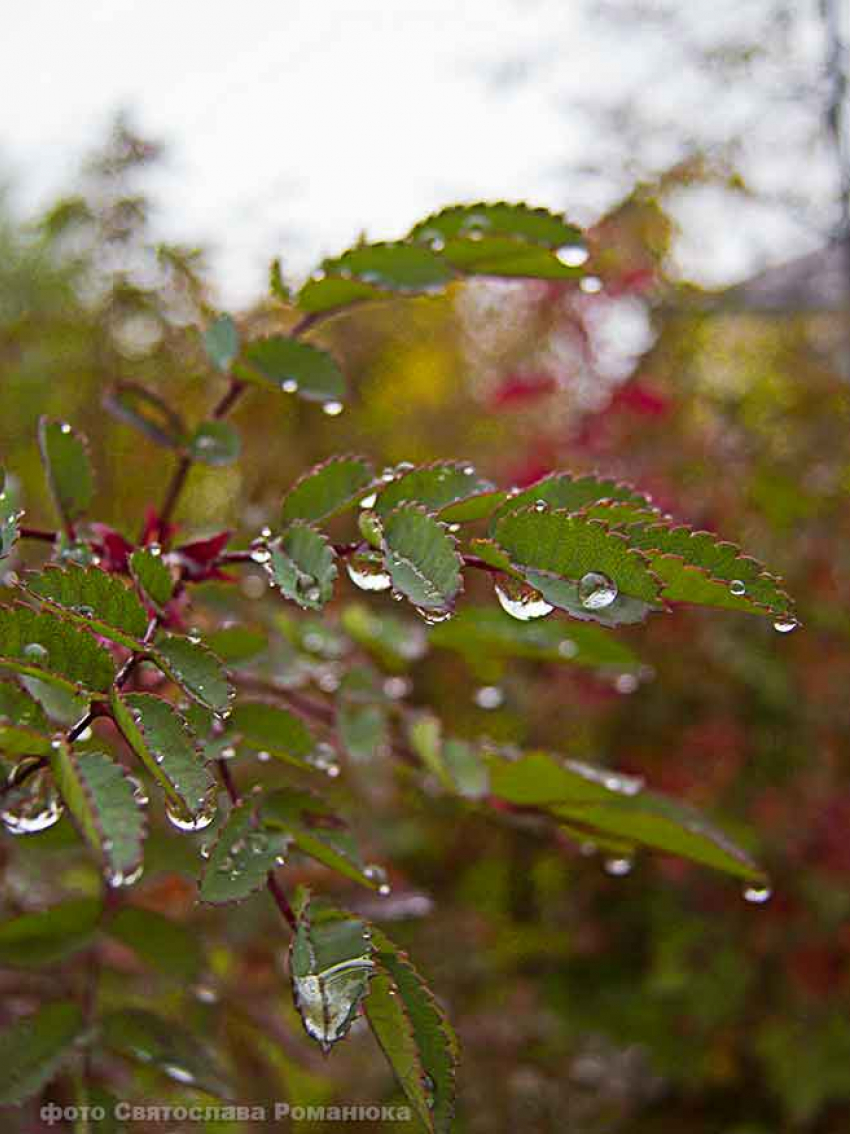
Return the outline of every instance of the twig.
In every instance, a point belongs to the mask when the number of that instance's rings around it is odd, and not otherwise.
[[[37,541],[55,543],[58,533],[54,531],[25,527],[19,527],[19,538]]]

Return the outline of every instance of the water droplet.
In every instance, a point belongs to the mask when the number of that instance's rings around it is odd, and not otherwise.
[[[272,534],[271,527],[265,526],[261,529],[260,536],[262,539],[266,540],[270,538]]]
[[[561,262],[568,266],[573,267],[580,266],[586,262],[588,258],[588,251],[580,245],[565,245],[556,251],[556,255]]]
[[[72,429],[69,423],[63,422],[60,427],[60,432],[66,435],[71,433]]]
[[[514,618],[523,621],[529,621],[550,614],[553,609],[552,605],[545,601],[539,591],[520,581],[506,577],[495,584],[495,593],[500,604],[505,611]]]
[[[203,842],[199,849],[200,857],[206,860],[209,859],[211,852],[211,848],[209,844]]]
[[[373,492],[367,496],[363,497],[359,503],[359,507],[363,509],[371,509],[376,504],[377,498],[377,493]]]
[[[779,633],[784,634],[791,632],[797,628],[799,624],[796,619],[782,617],[773,622],[774,630]]]
[[[383,683],[383,691],[386,696],[391,699],[396,700],[403,698],[411,691],[412,685],[410,679],[400,676],[392,676],[385,679]]]
[[[126,873],[119,871],[108,872],[106,878],[108,885],[113,888],[132,886],[140,880],[144,872],[144,863],[139,863],[134,869]]]
[[[588,275],[582,279],[579,286],[582,292],[586,294],[598,294],[602,289],[603,285],[601,280],[597,276]]]
[[[559,656],[569,659],[575,657],[578,652],[578,647],[574,641],[570,639],[564,639],[557,646]]]
[[[186,1084],[190,1084],[194,1082],[195,1078],[194,1074],[184,1067],[174,1064],[163,1064],[162,1069],[165,1074],[172,1079],[180,1083]]]
[[[89,619],[93,618],[95,614],[95,610],[91,606],[85,605],[78,605],[73,607],[72,606],[73,611],[81,616],[81,617]]]
[[[633,864],[631,859],[622,857],[623,858],[610,858],[605,860],[604,867],[605,871],[610,875],[617,877],[625,876],[631,872]]]
[[[53,826],[62,817],[64,806],[47,769],[32,775],[18,788],[13,788],[0,811],[0,820],[8,833],[15,835],[36,834]],[[10,781],[15,781],[32,758],[20,762],[10,776]]]
[[[251,552],[250,557],[253,562],[260,564],[266,564],[271,558],[271,553],[265,547],[259,547]]]
[[[133,797],[135,802],[140,806],[144,806],[148,804],[149,798],[146,790],[142,782],[136,777],[132,775],[127,775],[127,779],[133,789]]]
[[[25,658],[33,662],[46,662],[49,656],[49,651],[41,643],[35,642],[31,642],[24,646],[22,653]]]
[[[285,856],[282,854],[276,856],[275,861],[275,865],[279,867],[285,865]]]
[[[762,904],[768,901],[772,895],[772,890],[768,887],[764,887],[748,886],[743,893],[743,897],[747,902],[755,904]]]
[[[219,758],[226,760],[233,759],[236,755],[236,748],[231,745],[227,745],[220,750],[218,754]]]
[[[633,693],[639,688],[639,680],[637,676],[631,673],[624,673],[617,676],[615,680],[615,688],[617,692],[624,695],[628,695]]]
[[[270,753],[266,750],[262,750],[257,753],[257,760],[262,763],[266,763],[270,761],[271,757]]]
[[[474,699],[477,706],[486,710],[492,710],[497,709],[504,703],[504,694],[501,688],[497,686],[483,686],[475,692]]]
[[[447,529],[450,533],[455,534],[460,530],[460,523],[451,523],[447,525]]]
[[[343,403],[336,401],[327,401],[322,407],[324,413],[329,416],[337,416],[341,414],[344,408]]]
[[[386,870],[381,866],[374,864],[369,864],[364,867],[363,872],[364,876],[371,881],[377,883],[378,893],[384,896],[388,895],[391,889],[388,883]]]
[[[417,606],[415,609],[417,613],[423,620],[429,626],[438,624],[450,620],[453,615],[453,610],[435,610]]]
[[[387,590],[391,587],[392,581],[389,573],[385,570],[382,557],[376,553],[360,553],[351,556],[348,560],[346,566],[349,577],[356,586],[363,591],[380,592]]]
[[[298,389],[298,382],[294,379],[286,379],[281,384],[281,389],[286,393],[295,393]]]
[[[166,805],[166,817],[173,826],[182,832],[196,832],[206,829],[215,819],[217,812],[217,793],[215,785],[211,785],[199,807],[196,811],[192,812],[171,803]]]
[[[746,594],[746,587],[743,581],[735,579],[730,582],[729,588],[730,592],[733,596],[742,596]]]
[[[153,543],[148,546],[148,550],[152,556],[156,557],[160,557],[162,553],[162,549],[160,545],[156,543]]]
[[[548,508],[548,502],[542,499],[538,499],[534,505],[534,510],[539,513],[545,512]]]
[[[618,595],[618,589],[616,584],[604,574],[597,572],[587,572],[580,580],[578,586],[578,594],[581,605],[587,609],[597,610],[609,607],[616,599]]]
[[[218,992],[211,986],[204,984],[197,984],[193,990],[196,999],[202,1003],[209,1004],[215,1003],[219,998]]]
[[[340,774],[341,769],[337,763],[330,763],[325,769],[325,774],[330,778],[337,778]]]

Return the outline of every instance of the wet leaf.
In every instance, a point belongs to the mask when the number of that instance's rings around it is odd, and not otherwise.
[[[355,279],[333,276],[307,280],[298,294],[298,305],[301,310],[309,314],[315,314],[338,310],[359,302],[380,299],[392,294]]]
[[[24,584],[28,592],[57,611],[64,618],[81,625],[101,636],[109,638],[131,649],[138,648],[147,628],[148,617],[136,593],[116,575],[107,573],[98,567],[80,567],[72,562],[62,567],[48,564],[40,573],[27,573]]]
[[[84,690],[94,693],[106,693],[115,677],[115,668],[111,655],[92,636],[51,613],[39,613],[25,606],[0,607],[0,664],[18,672],[61,687],[73,693]]]
[[[271,794],[263,804],[262,817],[264,825],[280,832],[302,853],[314,859],[336,873],[374,890],[379,888],[380,880],[373,872],[367,873],[354,841],[343,821],[339,820],[319,797],[309,792],[292,789],[282,789]]]
[[[150,650],[150,656],[163,671],[192,697],[218,714],[226,713],[229,709],[233,691],[222,663],[209,649],[199,642],[177,635],[167,635],[157,639],[156,646]]]
[[[142,866],[146,821],[144,813],[134,797],[134,788],[123,768],[103,753],[95,751],[76,751],[63,741],[51,754],[51,766],[60,793],[80,832],[100,859],[107,882],[113,886],[129,884]]]
[[[57,510],[66,524],[72,524],[85,514],[91,504],[94,494],[94,479],[85,438],[66,424],[42,418],[39,424],[39,441],[42,459],[45,468],[50,489]]]
[[[579,278],[584,274],[582,268],[566,263],[555,253],[546,248],[503,236],[484,236],[479,239],[454,238],[446,242],[441,254],[448,263],[459,271],[469,274],[511,278],[521,278],[555,280],[570,280]]]
[[[129,563],[132,577],[145,595],[157,608],[163,609],[172,598],[174,587],[174,581],[161,555],[155,555],[150,549],[140,548],[132,553]]]
[[[592,474],[575,477],[569,473],[552,473],[540,479],[524,490],[510,493],[494,515],[490,527],[491,535],[503,516],[542,502],[552,510],[562,510],[568,512],[585,511],[589,505],[602,501],[618,501],[632,506],[640,512],[652,507],[650,499],[628,484]]]
[[[187,444],[188,454],[197,462],[216,467],[231,465],[238,460],[241,450],[241,440],[238,432],[230,423],[222,421],[209,421],[199,425]]]
[[[423,657],[427,651],[427,638],[424,627],[420,624],[387,612],[374,612],[366,605],[357,603],[346,606],[342,612],[341,621],[343,628],[352,639],[369,652],[388,670],[406,670],[411,663]]]
[[[265,631],[242,625],[226,625],[207,634],[206,639],[211,650],[228,666],[236,666],[251,661],[263,653],[268,648],[268,638]]]
[[[181,716],[162,698],[147,693],[121,693],[113,690],[111,699],[115,720],[123,735],[162,789],[171,808],[188,818],[197,817],[209,807],[210,794],[214,791],[215,782],[205,762],[195,737]]]
[[[317,740],[301,719],[287,709],[261,701],[240,700],[234,707],[229,722],[229,734],[240,737],[245,744],[256,751],[267,751],[276,758],[303,768],[311,767],[310,758],[316,750]]]
[[[296,602],[304,609],[320,610],[333,596],[333,585],[338,573],[334,549],[323,533],[301,521],[295,520],[281,536],[268,546],[272,556],[266,567],[273,581],[280,589],[282,596]]]
[[[22,915],[0,923],[0,964],[23,968],[34,968],[53,965],[83,948],[91,941],[97,926],[101,910],[100,903],[89,898],[64,902],[53,907]]]
[[[0,559],[9,555],[16,544],[19,536],[19,529],[18,522],[22,514],[14,504],[11,493],[6,490],[3,472],[0,468]]]
[[[332,355],[321,349],[285,336],[274,336],[252,342],[245,349],[243,357],[247,365],[239,368],[240,377],[265,385],[271,385],[285,392],[295,393],[305,400],[323,402],[344,401],[346,394],[345,378]]]
[[[452,537],[441,524],[417,505],[407,504],[398,507],[383,518],[383,549],[385,563],[395,589],[403,594],[417,607],[426,611],[441,612],[451,610],[455,600],[462,587],[461,560]]]
[[[419,503],[429,512],[440,513],[447,507],[483,493],[491,493],[495,486],[489,481],[478,476],[471,465],[465,462],[447,461],[412,469],[398,476],[380,490],[374,509],[379,515],[384,516],[400,503]]]
[[[205,349],[210,360],[217,369],[224,373],[228,371],[238,355],[240,347],[240,339],[238,330],[232,318],[228,314],[223,314],[215,319],[208,327],[204,333],[203,338]]]
[[[533,208],[523,203],[498,202],[494,203],[477,202],[466,205],[450,206],[425,218],[410,231],[409,238],[420,243],[431,244],[436,240],[446,241],[458,237],[467,237],[472,234],[508,237],[553,249],[583,245],[583,233],[563,217],[542,208]]]
[[[211,904],[224,904],[243,900],[261,888],[265,883],[267,874],[274,869],[277,859],[285,853],[286,840],[282,834],[265,829],[257,824],[254,802],[244,802],[233,807],[228,818],[220,830],[204,869],[199,888],[200,900]]]
[[[62,1066],[75,1053],[77,1041],[83,1036],[84,1024],[80,1008],[74,1003],[59,1002],[46,1005],[33,1015],[20,1018],[0,1032],[0,1105],[5,1106],[19,1104],[36,1095],[55,1075]]]
[[[151,967],[176,980],[189,983],[196,979],[203,965],[203,950],[197,932],[152,910],[134,906],[127,906],[117,911],[106,926],[106,933],[132,950]]]
[[[12,682],[0,681],[0,752],[9,755],[42,755],[49,753],[51,726],[42,707],[32,696]]]
[[[346,1034],[369,988],[369,982],[374,970],[371,944],[366,923],[341,911],[321,909],[309,905],[299,913],[297,929],[290,948],[290,967],[295,1003],[307,1033],[326,1052]]]
[[[232,1089],[225,1073],[212,1053],[191,1033],[175,1020],[136,1008],[126,1008],[107,1014],[102,1023],[103,1042],[106,1047],[144,1065],[153,1065],[178,1084],[189,1086],[222,1098],[232,1097]]]
[[[365,495],[374,478],[374,472],[370,463],[361,457],[353,456],[342,456],[332,458],[303,474],[283,498],[280,522],[285,525],[294,520],[302,520],[312,523],[338,514],[348,508]]]
[[[337,258],[324,261],[321,267],[326,277],[340,277],[391,292],[414,294],[440,289],[454,277],[453,271],[439,255],[427,248],[404,243],[377,243],[354,247]]]
[[[183,446],[187,433],[186,427],[181,417],[164,401],[148,389],[131,383],[117,383],[104,397],[104,406],[113,416],[137,429],[150,440],[164,447],[175,450]]]

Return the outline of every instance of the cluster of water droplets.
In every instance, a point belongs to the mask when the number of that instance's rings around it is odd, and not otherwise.
[[[386,870],[381,866],[374,864],[369,864],[364,867],[363,872],[364,876],[371,881],[378,883],[377,887],[378,893],[382,896],[388,896],[391,892],[391,888],[388,882],[388,878]]]
[[[308,763],[317,770],[324,772],[329,778],[335,778],[339,776],[341,770],[337,759],[336,750],[329,744],[325,742],[319,742],[307,758]]]

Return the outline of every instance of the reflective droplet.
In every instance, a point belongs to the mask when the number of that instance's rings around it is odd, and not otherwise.
[[[139,863],[134,869],[128,872],[116,871],[107,872],[106,877],[107,884],[112,888],[130,887],[140,880],[144,872],[144,863]]]
[[[572,267],[580,266],[586,262],[588,258],[588,251],[583,247],[579,245],[565,245],[556,251],[556,255],[559,260],[566,265]]]
[[[743,596],[746,592],[746,587],[743,581],[735,579],[730,582],[729,588],[730,592],[733,596]]]
[[[545,512],[548,508],[548,502],[542,499],[538,499],[534,505],[534,510],[540,513]]]
[[[203,984],[197,984],[193,990],[196,999],[202,1003],[209,1004],[215,1003],[219,998],[218,992],[211,986]]]
[[[271,757],[270,753],[266,750],[262,750],[257,753],[257,760],[262,763],[266,763],[270,761]]]
[[[745,889],[743,893],[744,898],[747,902],[757,904],[762,904],[768,901],[772,895],[772,890],[768,887],[760,887],[750,886]]]
[[[453,610],[435,610],[417,606],[415,609],[417,613],[427,625],[432,626],[450,620],[453,615]]]
[[[597,276],[588,275],[583,278],[579,284],[581,291],[587,294],[596,294],[601,292],[603,285],[601,280]]]
[[[165,1074],[172,1079],[177,1082],[185,1084],[190,1084],[194,1082],[195,1078],[194,1074],[184,1067],[174,1064],[163,1064],[162,1069]]]
[[[166,816],[170,823],[177,829],[184,832],[196,832],[206,829],[215,819],[217,812],[217,793],[215,785],[211,785],[199,808],[194,812],[189,812],[179,806],[169,803],[166,807]]]
[[[617,692],[624,695],[628,695],[633,693],[639,688],[639,680],[637,676],[631,673],[625,673],[617,676],[615,680],[615,688]]]
[[[364,867],[363,873],[366,878],[373,882],[377,883],[378,893],[384,896],[389,895],[391,888],[388,883],[386,870],[381,866],[374,864],[370,864]]]
[[[343,403],[336,401],[330,401],[323,404],[322,408],[324,413],[328,416],[337,416],[341,414],[344,408]]]
[[[264,526],[261,530],[260,537],[265,540],[269,539],[271,537],[272,533],[271,529],[267,526]]]
[[[388,590],[392,584],[391,577],[384,567],[382,557],[376,553],[361,553],[350,556],[345,567],[352,582],[362,591],[377,592]]]
[[[95,614],[94,610],[91,606],[83,605],[77,605],[72,608],[74,612],[83,617],[89,619],[93,618]]]
[[[631,872],[633,864],[631,859],[622,857],[624,858],[610,858],[605,861],[604,866],[605,871],[610,875],[618,877],[625,876]]]
[[[40,643],[36,642],[32,642],[25,645],[22,652],[24,657],[33,662],[46,662],[49,656],[49,651]]]
[[[60,427],[60,431],[64,434],[70,434],[72,430],[70,424],[66,423],[62,423]]]
[[[38,833],[55,825],[63,814],[64,806],[49,771],[45,769],[32,775],[18,788],[11,789],[0,812],[0,819],[8,833],[18,836]],[[34,758],[29,758],[20,762],[10,776],[10,780],[17,780],[24,768]]]
[[[271,553],[265,547],[259,547],[251,552],[250,557],[253,562],[260,564],[266,564],[271,558]]]
[[[127,775],[127,779],[133,788],[133,797],[135,802],[140,806],[144,806],[148,804],[149,798],[146,790],[142,782],[136,777],[132,775]]]
[[[521,621],[529,621],[550,614],[553,609],[552,605],[545,601],[539,592],[527,584],[509,577],[505,577],[495,584],[495,592],[498,600],[503,609],[512,617]]]
[[[236,755],[236,749],[233,745],[228,745],[219,750],[218,757],[221,759],[228,760],[233,759]]]
[[[162,549],[160,545],[155,543],[148,545],[148,550],[152,556],[157,557],[161,557]]]
[[[587,609],[597,610],[609,607],[616,599],[618,595],[618,589],[616,584],[604,574],[597,572],[587,572],[580,580],[578,586],[578,594],[581,605]]]
[[[295,393],[298,389],[298,382],[293,379],[286,379],[281,384],[281,389],[286,393]]]
[[[374,492],[366,496],[359,502],[359,506],[363,509],[371,509],[376,504],[377,498],[377,493]]]
[[[774,621],[773,625],[776,632],[783,634],[791,632],[797,628],[799,624],[796,619],[790,618],[781,618]]]
[[[501,688],[497,686],[484,686],[475,691],[474,699],[477,706],[486,710],[494,710],[500,707],[504,701],[504,694]]]
[[[564,639],[557,645],[558,653],[561,657],[569,659],[575,657],[578,652],[578,647],[574,641],[570,639]]]
[[[400,676],[392,676],[385,679],[383,683],[383,691],[386,696],[391,699],[396,700],[403,698],[411,691],[412,685],[410,679]]]

